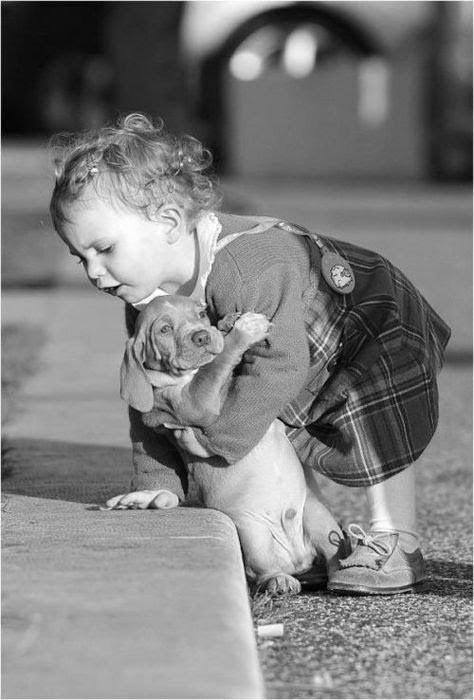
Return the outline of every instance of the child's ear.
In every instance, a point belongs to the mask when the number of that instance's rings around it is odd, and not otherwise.
[[[186,230],[184,214],[179,208],[170,204],[163,204],[157,212],[160,219],[166,226],[165,234],[169,243],[173,244],[178,241],[181,236]]]

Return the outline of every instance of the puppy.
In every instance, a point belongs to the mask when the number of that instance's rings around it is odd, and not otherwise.
[[[218,417],[229,387],[233,371],[247,349],[268,336],[272,325],[260,314],[248,313],[221,321],[219,326],[230,331],[225,335],[211,325],[203,306],[190,298],[170,295],[153,299],[138,316],[134,336],[128,340],[121,370],[121,396],[134,408],[142,412],[145,425],[158,429],[165,424],[180,436],[178,447],[187,467],[191,493],[199,494],[198,505],[217,509],[229,515],[238,531],[248,579],[261,590],[267,590],[272,594],[297,593],[302,588],[296,577],[310,570],[319,550],[327,560],[333,556],[338,546],[327,534],[334,520],[320,502],[315,481],[310,473],[307,478],[280,421],[276,420],[255,448],[243,459],[232,465],[224,464],[220,458],[209,455],[193,436],[188,426],[207,427]],[[178,505],[177,495],[165,490],[135,492],[110,499],[107,503],[108,508],[164,508]]]

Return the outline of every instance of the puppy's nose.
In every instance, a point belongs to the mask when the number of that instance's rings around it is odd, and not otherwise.
[[[198,346],[204,346],[209,344],[211,340],[210,335],[206,330],[201,330],[194,333],[191,338],[193,343]]]

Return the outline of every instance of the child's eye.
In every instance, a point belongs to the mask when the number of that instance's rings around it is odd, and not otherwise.
[[[199,318],[207,318],[207,314],[205,310],[203,310],[199,312]]]
[[[165,334],[171,333],[172,329],[171,325],[167,324],[164,324],[160,329],[160,333]]]
[[[99,252],[102,253],[108,254],[112,252],[114,247],[115,246],[111,245],[100,250]]]

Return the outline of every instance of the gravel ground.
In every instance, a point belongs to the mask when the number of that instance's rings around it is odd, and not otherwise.
[[[284,635],[280,638],[258,641],[268,698],[472,698],[472,585],[471,404],[472,375],[470,366],[448,366],[444,369],[440,382],[442,415],[437,436],[421,459],[418,472],[419,526],[431,581],[427,592],[414,595],[407,594],[390,597],[331,596],[323,592],[305,592],[297,597],[271,601],[262,597],[252,602],[255,623],[284,623]],[[325,480],[322,486],[337,515],[364,523],[365,513],[362,493],[358,490],[346,490]]]
[[[430,594],[415,596],[399,596],[388,599],[378,597],[372,598],[332,597],[322,594],[304,594],[297,598],[277,602],[271,615],[263,619],[285,623],[285,635],[280,641],[259,641],[259,653],[266,681],[267,697],[278,698],[472,698],[470,652],[470,594],[468,581],[453,594],[449,583],[441,578]],[[443,600],[449,595],[449,604]]]

